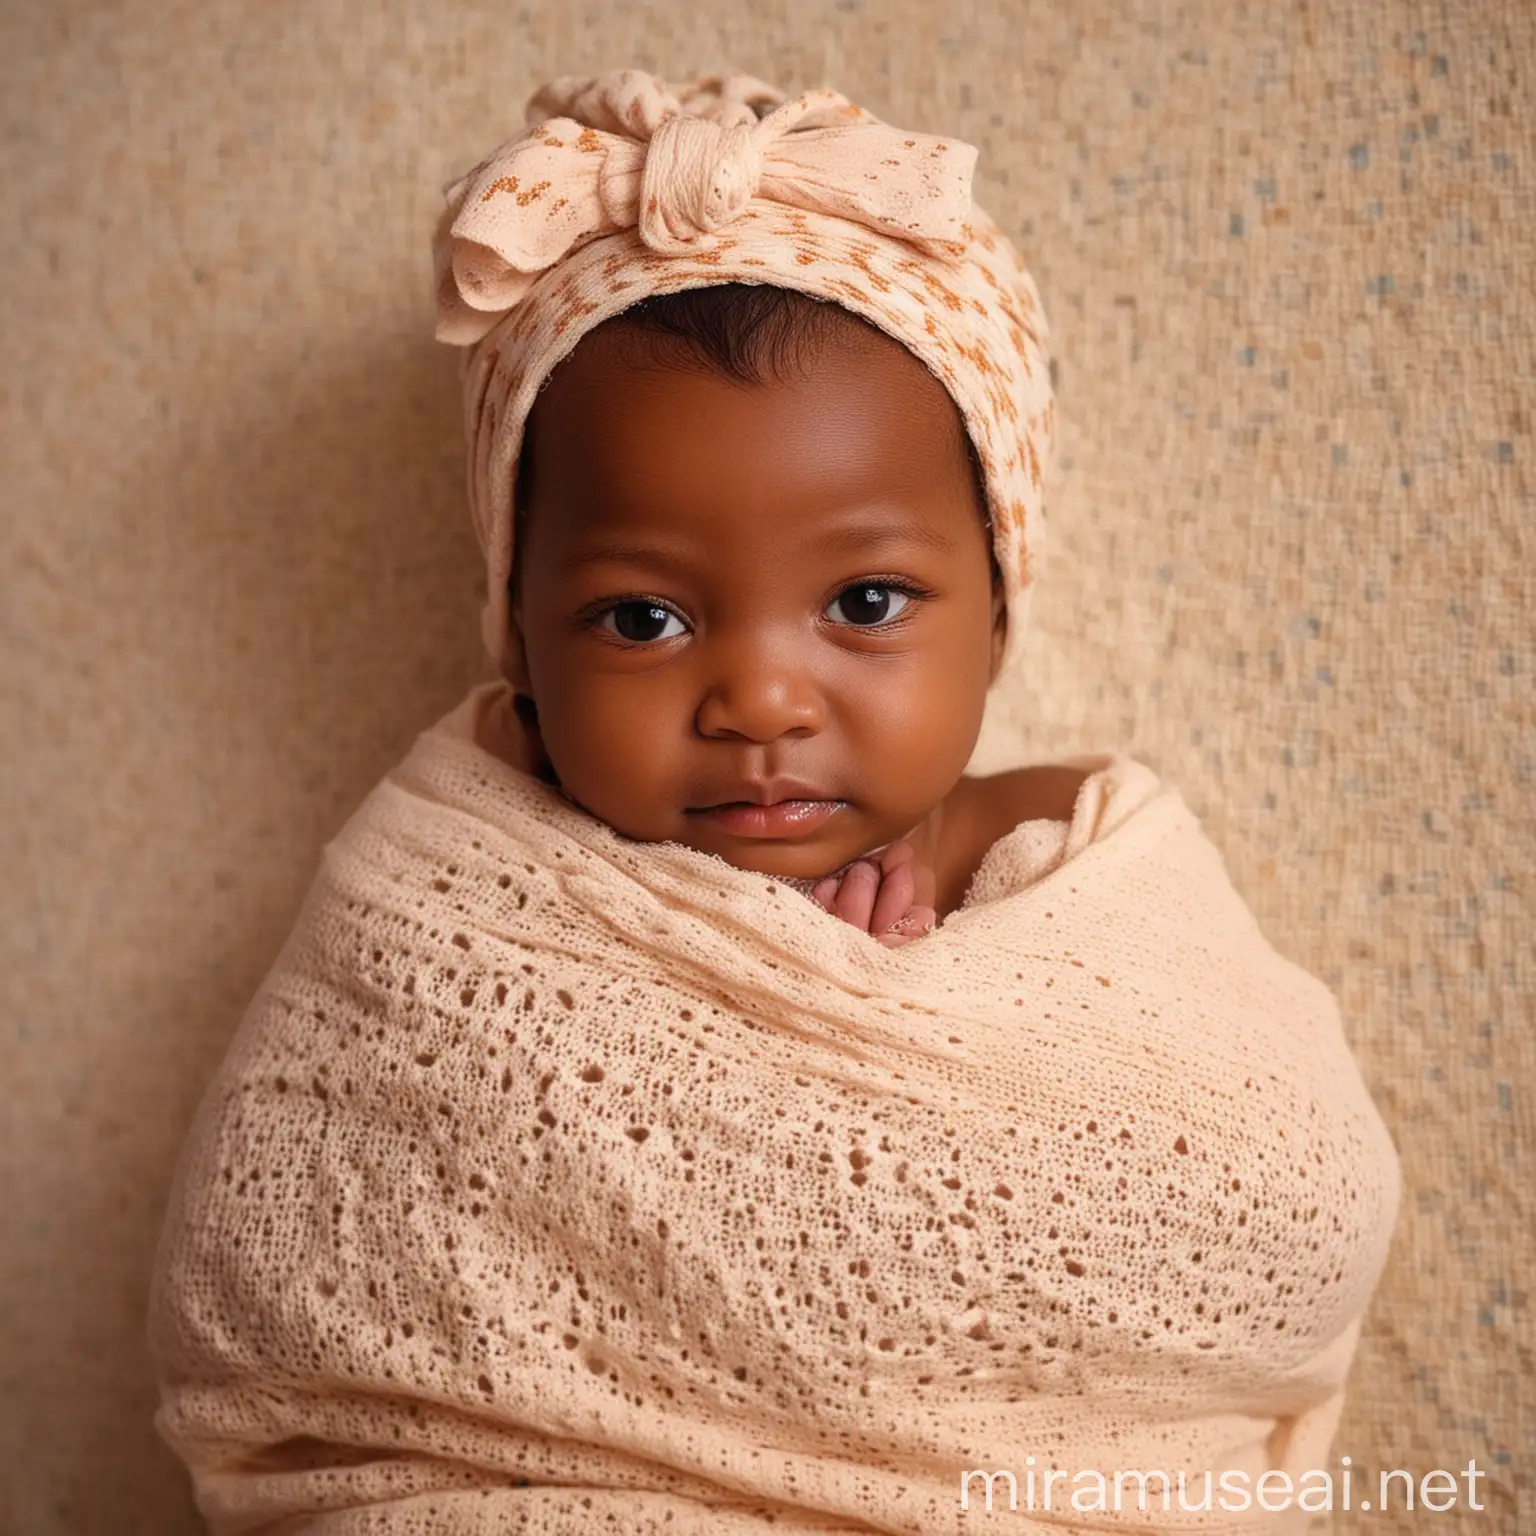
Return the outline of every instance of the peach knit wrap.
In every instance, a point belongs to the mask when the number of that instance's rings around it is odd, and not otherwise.
[[[1304,1514],[1257,1507],[1260,1475],[1324,1469],[1362,1319],[1387,1253],[1399,1197],[1398,1158],[1349,1050],[1332,993],[1269,945],[1181,795],[1129,756],[1094,759],[1070,825],[1027,821],[989,850],[964,903],[929,937],[894,951],[767,878],[679,844],[637,844],[572,806],[539,780],[502,682],[482,685],[416,742],[327,847],[301,914],[200,1107],[178,1169],[154,1278],[150,1339],[163,1397],[156,1426],[186,1463],[212,1533],[739,1536],[767,1532],[1301,1531]],[[1116,1472],[1151,1476],[1151,1515],[1112,1511]],[[1160,1472],[1198,1505],[1208,1469],[1218,1490],[1209,1513],[1163,1512]],[[987,1515],[972,1469],[1012,1472]]]
[[[1030,561],[1042,532],[1042,479],[1055,431],[1046,328],[1035,286],[1018,253],[970,195],[977,150],[964,142],[893,128],[829,88],[792,97],[746,74],[707,76],[674,87],[646,72],[619,69],[599,77],[561,77],[534,94],[526,109],[527,128],[448,186],[434,241],[439,340],[461,346],[470,507],[488,574],[482,638],[499,668],[505,662],[513,549],[513,492],[523,428],[537,392],[584,334],[645,297],[724,282],[768,283],[836,302],[898,339],[943,381],[961,412],[984,472],[992,534],[1009,610],[1004,671],[1022,649],[1031,592]]]

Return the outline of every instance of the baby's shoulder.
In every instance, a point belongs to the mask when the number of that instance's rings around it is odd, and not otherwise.
[[[1094,769],[1073,763],[1034,764],[970,780],[971,820],[988,847],[1026,821],[1047,820],[1071,823],[1080,789]]]
[[[1093,769],[1071,764],[1035,764],[991,775],[961,778],[946,805],[947,830],[944,853],[937,870],[939,920],[962,902],[990,848],[1025,822],[1035,819],[1071,823],[1079,791]]]

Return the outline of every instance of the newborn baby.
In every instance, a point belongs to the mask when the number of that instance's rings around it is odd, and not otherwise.
[[[980,469],[959,412],[933,372],[890,336],[842,308],[781,287],[726,284],[650,298],[591,331],[555,370],[526,423],[519,472],[507,672],[546,779],[589,813],[636,840],[672,840],[785,881],[890,947],[910,942],[958,907],[987,848],[1025,818],[1069,818],[1084,768],[1037,767],[980,779],[963,776],[1004,651],[1008,615]]]
[[[961,1536],[976,1469],[1008,1469],[1021,1501],[992,1512],[998,1530],[1297,1531],[1310,1508],[1225,1501],[1321,1467],[1400,1194],[1396,1160],[1325,987],[1270,947],[1179,792],[1126,754],[967,778],[988,691],[1021,652],[1052,420],[1043,320],[1024,264],[969,195],[974,148],[885,125],[831,90],[784,96],[745,75],[668,86],[637,70],[554,82],[530,102],[529,128],[449,187],[436,241],[439,339],[462,346],[470,509],[487,567],[481,635],[499,673],[415,741],[326,847],[300,915],[199,1107],[169,1203],[150,1304],[160,1433],[187,1464],[212,1536],[303,1528],[313,1536],[861,1531]],[[1164,1505],[1122,1519],[1118,1469],[1162,1470]]]

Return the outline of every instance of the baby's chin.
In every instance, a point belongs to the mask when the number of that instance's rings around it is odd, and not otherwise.
[[[695,844],[696,851],[708,853],[737,869],[757,874],[809,896],[816,884],[829,877],[839,877],[860,859],[876,859],[897,840],[892,839],[879,845],[848,856],[840,862],[825,861],[825,867],[819,867],[809,874],[789,874],[761,867],[766,860],[750,861],[743,854],[734,857],[713,849],[698,849]]]

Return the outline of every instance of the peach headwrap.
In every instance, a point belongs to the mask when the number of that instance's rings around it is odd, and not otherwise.
[[[1009,608],[1005,667],[1020,653],[1031,593],[1030,557],[1042,531],[1042,478],[1055,423],[1043,319],[1036,287],[1017,252],[970,196],[977,149],[959,141],[895,129],[828,88],[792,98],[748,75],[709,76],[671,87],[657,76],[633,69],[553,81],[530,97],[526,132],[503,143],[469,173],[450,183],[434,238],[439,340],[461,346],[470,506],[488,572],[482,638],[499,668],[506,659],[513,546],[513,488],[524,425],[541,384],[587,332],[648,296],[727,282],[767,283],[834,301],[900,340],[943,381],[962,414],[984,471],[993,541]]]

